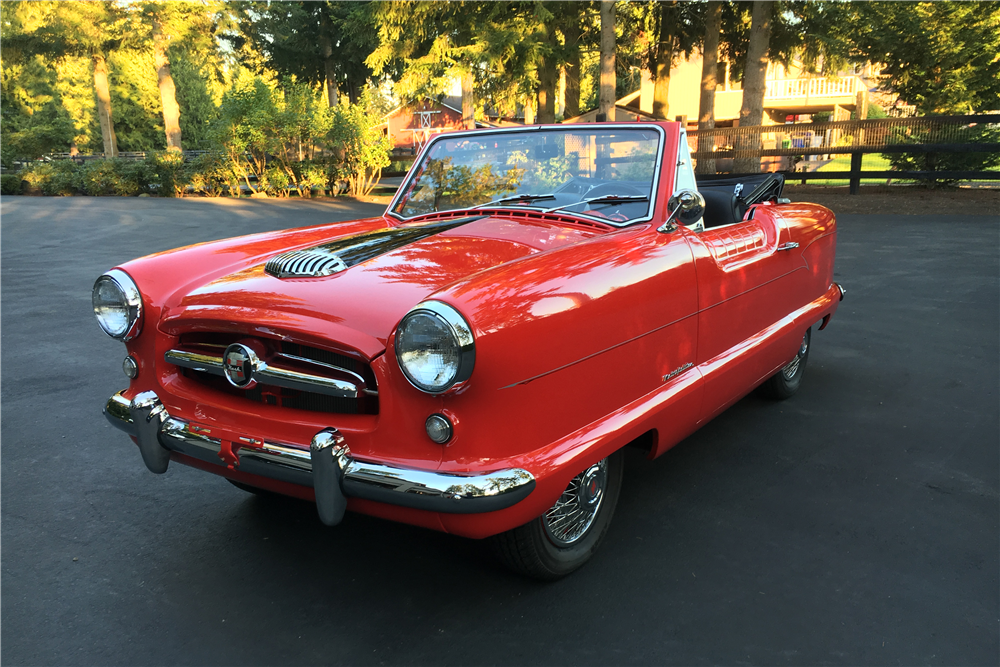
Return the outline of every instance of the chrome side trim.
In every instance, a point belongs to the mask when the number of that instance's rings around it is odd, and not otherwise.
[[[518,468],[498,470],[477,475],[469,475],[405,468],[353,459],[343,435],[331,428],[316,433],[309,448],[287,443],[262,442],[251,438],[243,438],[231,445],[236,454],[238,471],[315,489],[319,511],[324,522],[339,522],[348,496],[390,504],[443,513],[482,513],[505,509],[525,499],[535,488],[535,478],[528,471]],[[213,436],[210,429],[169,416],[154,392],[143,392],[130,401],[120,392],[108,400],[104,413],[112,425],[140,440],[140,450],[156,445],[169,461],[169,451],[175,451],[222,467],[226,465],[220,454],[224,441]]]
[[[322,376],[273,365],[260,361],[254,372],[254,378],[259,383],[345,398],[357,398],[360,393],[372,393],[351,382]],[[224,375],[223,356],[217,356],[172,349],[164,353],[164,361],[175,365],[221,376]],[[315,365],[325,366],[361,378],[351,371],[309,360],[305,360]],[[295,359],[299,358],[286,355],[278,355]]]
[[[845,296],[846,296],[846,289],[840,284],[835,282],[834,285],[836,286],[840,293],[840,301],[843,301]]]

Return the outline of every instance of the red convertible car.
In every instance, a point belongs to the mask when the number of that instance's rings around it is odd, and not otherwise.
[[[527,574],[551,580],[586,563],[608,529],[622,483],[622,449],[632,444],[656,458],[756,387],[780,399],[795,393],[805,369],[813,328],[824,329],[844,295],[833,279],[837,223],[829,209],[781,200],[782,177],[761,175],[696,183],[684,129],[677,123],[605,123],[457,132],[430,140],[382,217],[206,243],[137,259],[101,275],[93,290],[94,313],[105,333],[126,343],[129,386],[106,402],[105,416],[134,440],[148,469],[162,474],[172,461],[222,476],[243,490],[275,492],[315,502],[322,522],[335,526],[347,509],[472,538],[491,538],[502,561]]]

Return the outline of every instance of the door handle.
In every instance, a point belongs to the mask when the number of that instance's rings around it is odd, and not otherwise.
[[[799,247],[799,243],[795,242],[788,242],[777,247],[775,252],[789,250]]]

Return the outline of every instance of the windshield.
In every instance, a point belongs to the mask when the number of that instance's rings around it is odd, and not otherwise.
[[[652,211],[661,133],[658,129],[576,125],[571,128],[489,132],[441,137],[434,141],[411,172],[390,212],[404,218],[440,211],[490,206],[559,210],[565,213],[587,216],[618,225],[648,218]]]

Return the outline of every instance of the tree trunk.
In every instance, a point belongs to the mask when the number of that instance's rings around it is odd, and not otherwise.
[[[600,11],[601,36],[600,57],[600,74],[599,105],[598,114],[608,121],[615,121],[616,73],[615,69],[616,47],[615,22],[615,4],[613,0],[601,0]]]
[[[523,108],[524,118],[524,125],[531,125],[535,124],[535,108],[536,100],[534,95],[528,95],[525,100]]]
[[[325,11],[321,11],[320,46],[324,61],[325,83],[329,107],[334,107],[338,105],[338,87],[336,71],[333,55],[333,49],[330,34],[332,29],[329,17]]]
[[[766,89],[766,74],[768,62],[768,53],[773,7],[771,2],[758,0],[753,2],[752,23],[743,82],[743,97],[739,123],[740,127],[761,125],[763,118],[763,102]],[[760,157],[738,157],[734,162],[734,168],[737,173],[760,173]],[[736,150],[760,150],[760,139],[756,136],[744,138],[737,142]]]
[[[568,17],[563,30],[566,48],[568,52],[565,69],[566,81],[564,119],[572,118],[580,115],[580,54],[579,43],[580,37],[579,14],[574,14]],[[571,6],[576,3],[566,3]]]
[[[555,64],[555,56],[544,56],[539,65],[538,118],[538,123],[555,123],[555,102],[558,79],[558,71]]]
[[[154,19],[152,28],[154,53],[154,60],[161,100],[162,112],[166,137],[166,146],[168,151],[181,151],[181,129],[179,123],[180,111],[176,96],[175,86],[171,74],[169,60],[167,54],[167,39],[163,34],[159,22]]]
[[[475,129],[475,119],[474,90],[475,82],[473,72],[470,70],[462,73],[461,80],[462,104],[463,127],[467,129]]]
[[[670,73],[673,58],[674,40],[671,22],[671,15],[673,7],[676,3],[661,2],[660,7],[661,14],[659,19],[655,66],[653,70],[654,81],[653,114],[658,118],[667,119],[669,112],[669,95]]]
[[[97,52],[92,54],[94,85],[97,98],[97,104],[104,150],[105,158],[117,157],[118,151],[112,116],[112,110],[107,71],[107,66],[103,54]]]
[[[699,118],[699,131],[712,130],[715,126],[714,105],[717,85],[718,51],[721,23],[722,2],[718,0],[713,0],[707,3],[706,14],[706,26],[703,47],[703,58]],[[697,172],[701,174],[714,174],[716,170],[715,159],[698,159]],[[698,144],[698,151],[710,151],[713,145],[711,141],[702,142],[699,135]]]

